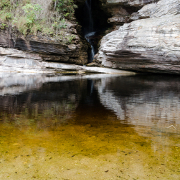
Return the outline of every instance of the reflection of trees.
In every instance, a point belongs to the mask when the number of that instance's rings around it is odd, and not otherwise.
[[[11,120],[23,114],[23,117],[36,120],[40,117],[47,122],[52,123],[51,120],[61,122],[71,117],[77,107],[79,112],[83,111],[85,112],[88,107],[88,111],[100,111],[100,109],[104,112],[104,108],[105,107],[109,109],[115,113],[119,119],[128,121],[134,124],[141,124],[145,123],[150,125],[166,121],[172,124],[174,123],[178,123],[180,114],[180,97],[179,93],[180,87],[180,82],[178,77],[144,76],[130,76],[108,77],[100,77],[94,81],[89,78],[90,80],[75,79],[66,81],[66,75],[64,81],[54,79],[55,82],[44,80],[47,83],[42,83],[43,81],[39,83],[29,83],[32,85],[30,89],[16,95],[12,95],[0,96],[0,113],[1,119],[7,119],[2,116],[8,116]],[[102,105],[104,106],[103,108],[97,109],[97,107],[101,107],[99,104],[99,98]],[[82,106],[78,106],[80,102]],[[96,94],[97,90],[99,94]]]
[[[70,81],[55,83],[49,83],[41,84],[43,85],[37,89],[39,90],[34,90],[29,92],[25,92],[15,96],[9,95],[0,97],[0,106],[1,108],[0,113],[1,119],[5,120],[12,121],[18,124],[23,124],[23,122],[29,123],[29,121],[36,121],[37,125],[44,126],[60,123],[64,122],[71,117],[75,110],[78,105],[79,101],[81,97],[81,92],[86,85],[86,81],[77,81]]]
[[[66,102],[62,103],[59,103],[55,102],[53,103],[48,103],[38,104],[40,103],[35,104],[33,108],[26,108],[24,107],[22,111],[18,113],[16,112],[12,113],[4,112],[0,112],[1,116],[0,114],[1,119],[4,122],[8,123],[12,123],[16,126],[22,127],[23,126],[36,125],[38,129],[43,129],[55,126],[59,124],[64,123],[68,120],[67,119],[71,118],[77,106],[77,105],[76,101],[75,103],[72,102],[68,104]]]

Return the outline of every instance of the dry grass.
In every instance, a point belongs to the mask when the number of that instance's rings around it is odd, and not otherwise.
[[[52,13],[55,13],[51,11],[52,7],[51,9],[52,4],[52,0],[42,0],[44,1],[40,0],[31,0],[31,3],[36,4],[37,4],[41,5],[42,9],[42,10],[38,18],[41,19],[47,18],[48,17],[52,17]]]
[[[64,19],[63,13],[54,10],[53,0],[6,0],[6,2],[10,2],[10,4],[9,8],[4,7],[2,8],[1,4],[3,4],[4,0],[0,0],[0,7],[3,11],[0,12],[0,21],[3,23],[11,24],[13,27],[17,27],[19,31],[25,35],[29,33],[33,34],[37,34],[39,32],[47,35],[54,36],[60,39],[65,37],[62,37],[62,32],[66,32],[68,31],[66,26],[67,22],[68,21]],[[38,4],[40,5],[42,10],[36,14],[35,21],[30,25],[32,26],[28,26],[28,22],[27,15],[23,9],[23,6],[25,6],[28,4]]]

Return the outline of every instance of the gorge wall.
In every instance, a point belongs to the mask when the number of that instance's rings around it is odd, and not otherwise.
[[[91,37],[96,50],[98,45],[98,41],[102,38],[98,52],[95,56],[94,61],[98,63],[98,65],[112,68],[142,72],[166,73],[175,74],[180,74],[180,24],[180,4],[179,0],[100,0],[98,1],[94,1],[94,6],[96,10],[94,14],[96,27],[95,34]],[[0,64],[3,65],[5,61],[11,62],[11,66],[15,62],[24,61],[24,59],[31,64],[33,63],[33,67],[38,66],[38,62],[61,62],[79,64],[83,65],[88,63],[88,48],[90,51],[90,46],[83,36],[83,28],[82,28],[85,17],[82,16],[83,6],[85,4],[85,0],[73,0],[77,7],[71,18],[65,20],[65,25],[62,17],[68,16],[68,12],[58,14],[57,12],[54,12],[57,1],[47,0],[43,1],[39,0],[37,1],[31,0],[30,3],[39,3],[43,10],[41,13],[41,19],[49,17],[49,21],[56,35],[52,35],[53,34],[46,35],[39,31],[35,34],[29,33],[23,34],[18,29],[18,24],[17,21],[14,27],[8,19],[6,27],[2,21],[0,24]],[[46,30],[46,24],[41,28]],[[106,20],[111,25],[107,26]],[[55,36],[60,36],[62,37],[59,39]],[[21,24],[20,18],[18,23]],[[15,16],[18,12],[14,12]],[[3,19],[0,16],[0,21]],[[57,17],[60,17],[59,22]]]
[[[70,29],[76,33],[72,33],[74,38],[72,42],[70,43],[63,43],[55,38],[43,35],[27,35],[25,36],[16,30],[14,30],[10,27],[9,27],[5,29],[0,29],[0,47],[5,48],[9,48],[21,50],[31,54],[33,58],[33,56],[38,54],[39,58],[43,61],[47,61],[64,62],[79,64],[83,64],[87,63],[87,52],[88,44],[87,46],[85,40],[81,38],[77,32],[75,24],[71,24],[71,25]],[[16,57],[19,58],[19,56]]]
[[[113,31],[102,38],[101,43],[98,54],[96,56],[96,62],[104,66],[108,67],[141,72],[169,73],[176,74],[180,74],[180,4],[179,0],[133,0],[102,0],[103,7],[113,16],[107,20],[114,25],[114,31]]]
[[[5,61],[7,66],[12,66],[14,60],[14,67],[18,64],[23,64],[30,68],[41,68],[38,64],[43,61],[50,62],[60,62],[78,64],[82,65],[87,63],[88,59],[88,44],[81,34],[81,26],[77,22],[74,16],[74,12],[73,8],[74,4],[68,4],[71,9],[65,8],[66,4],[60,9],[57,5],[58,1],[47,0],[43,1],[42,0],[34,1],[35,0],[25,1],[21,0],[12,2],[8,0],[0,2],[0,8],[1,12],[0,19],[0,65],[4,67]],[[40,13],[34,9],[40,7],[41,9]],[[11,14],[11,17],[7,17],[6,13],[7,14]],[[2,11],[6,15],[2,16]],[[71,3],[71,0],[66,2]],[[31,25],[29,22],[32,21]],[[10,4],[7,6],[8,2]],[[71,11],[73,13],[68,13]],[[21,15],[19,18],[19,13]],[[7,62],[11,62],[10,64]]]

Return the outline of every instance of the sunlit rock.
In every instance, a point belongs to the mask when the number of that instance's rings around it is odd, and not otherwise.
[[[108,34],[102,39],[97,59],[98,62],[105,66],[115,68],[145,72],[168,73],[180,73],[180,45],[179,41],[180,37],[180,26],[179,28],[180,15],[179,0],[174,0],[166,1],[162,0],[155,4],[150,4],[143,7],[139,12],[139,17],[151,17],[145,19],[137,20],[130,23],[127,23],[120,27],[119,29]]]

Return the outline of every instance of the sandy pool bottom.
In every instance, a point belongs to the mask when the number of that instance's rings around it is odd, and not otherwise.
[[[84,180],[99,179],[97,180],[124,179],[132,180],[139,179],[180,179],[180,140],[179,131],[172,129],[154,127],[136,126],[137,127],[122,124],[115,122],[94,126],[88,125],[65,124],[55,127],[38,128],[37,124],[16,126],[12,124],[6,123],[0,124],[0,179],[22,180],[37,179],[47,180],[51,179],[74,180]]]

